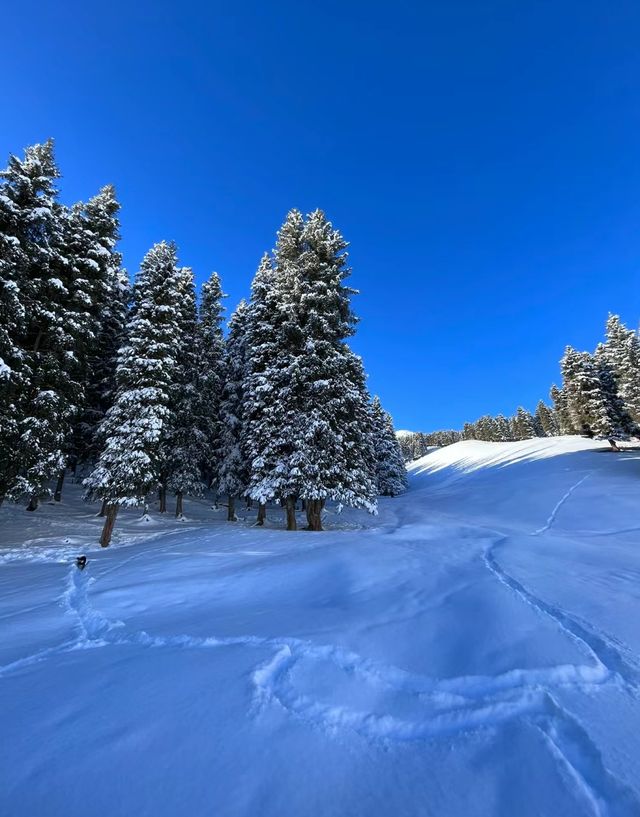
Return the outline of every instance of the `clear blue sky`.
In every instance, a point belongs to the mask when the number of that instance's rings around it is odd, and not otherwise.
[[[352,283],[362,291],[354,306],[362,320],[353,345],[364,357],[372,391],[378,392],[400,428],[455,427],[486,412],[512,412],[520,402],[531,409],[558,376],[558,360],[566,343],[593,349],[610,309],[636,326],[640,307],[640,5],[636,2],[528,2],[329,0],[325,2],[205,2],[37,1],[4,5],[2,15],[0,151],[3,158],[31,143],[55,136],[65,201],[87,198],[107,181],[116,184],[122,204],[122,249],[127,267],[133,272],[149,245],[164,238],[177,241],[182,262],[193,266],[200,281],[216,268],[233,305],[246,294],[261,253],[270,246],[288,208],[323,209],[351,243]]]

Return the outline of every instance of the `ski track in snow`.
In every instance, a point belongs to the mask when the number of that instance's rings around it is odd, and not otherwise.
[[[554,507],[544,526],[532,532],[531,536],[538,536],[547,531],[551,528],[555,521],[558,513],[567,500],[570,498],[574,491],[590,477],[592,473],[588,473],[579,480],[573,485],[569,489],[561,498]]]
[[[611,641],[592,633],[570,616],[533,595],[499,566],[492,551],[507,539],[500,536],[485,549],[483,560],[490,572],[530,607],[550,618],[587,653],[590,663],[537,669],[516,669],[493,676],[465,676],[436,679],[370,660],[335,645],[318,645],[297,638],[281,637],[273,638],[249,635],[233,637],[153,636],[144,631],[128,631],[123,622],[108,619],[90,603],[89,588],[96,580],[70,566],[61,602],[66,612],[76,620],[76,637],[0,667],[0,678],[58,655],[76,650],[123,646],[200,649],[240,646],[275,649],[273,656],[255,668],[250,678],[253,686],[252,716],[257,717],[270,706],[275,706],[304,723],[332,734],[346,729],[370,741],[387,743],[435,739],[458,733],[495,727],[519,717],[538,729],[574,795],[597,817],[630,817],[640,812],[638,796],[607,771],[598,749],[580,723],[552,696],[553,689],[572,688],[588,693],[609,683],[637,693],[640,675]],[[320,700],[295,687],[294,670],[306,662],[327,663],[342,672],[350,682],[373,686],[394,700],[409,698],[419,713],[410,719]]]

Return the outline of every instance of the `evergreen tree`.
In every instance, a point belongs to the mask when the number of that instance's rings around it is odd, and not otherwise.
[[[504,415],[500,414],[496,417],[496,441],[511,441],[513,438],[510,422]]]
[[[559,427],[556,412],[544,403],[541,399],[537,405],[534,421],[536,429],[537,436],[546,436],[548,437],[559,435]]]
[[[264,254],[252,283],[247,325],[247,375],[243,400],[243,409],[246,427],[245,441],[249,471],[247,494],[262,506],[276,498],[286,504],[284,481],[286,474],[286,460],[292,448],[295,425],[295,406],[291,405],[291,379],[289,375],[292,355],[288,343],[288,323],[289,293],[294,282],[286,280],[287,265],[297,258],[302,231],[302,216],[296,211],[291,211],[278,235],[279,265],[275,268],[269,256]],[[287,509],[288,529],[295,529],[295,499],[289,501]]]
[[[202,469],[206,476],[208,487],[218,486],[221,450],[220,402],[223,384],[224,358],[224,341],[222,329],[223,312],[222,299],[224,298],[218,274],[214,272],[202,287],[198,329],[199,337],[200,371],[199,379],[200,407],[200,426],[203,440]]]
[[[219,491],[228,496],[228,521],[235,521],[234,500],[245,492],[248,481],[248,468],[243,450],[244,446],[243,402],[244,398],[244,385],[246,377],[246,354],[248,311],[247,303],[243,299],[232,315],[229,322],[229,332],[225,346],[225,382],[222,392],[220,413],[221,423],[221,459],[219,483]]]
[[[632,419],[625,403],[618,390],[618,382],[610,365],[605,344],[599,344],[593,358],[600,382],[600,387],[606,406],[606,413],[600,431],[596,432],[608,438],[627,436],[638,432],[638,428]]]
[[[327,498],[375,512],[375,462],[371,442],[373,435],[362,361],[350,351],[344,340],[353,334],[356,320],[350,308],[350,296],[355,292],[343,284],[350,272],[345,251],[347,244],[320,210],[309,215],[303,227],[301,253],[292,265],[294,303],[289,315],[296,319],[290,323],[289,340],[294,352],[291,370],[292,395],[300,431],[296,435],[288,466],[286,496],[302,498],[305,502],[309,529],[321,530],[321,511]]]
[[[203,489],[200,470],[205,444],[204,434],[200,426],[200,398],[198,379],[197,313],[194,278],[192,270],[186,267],[178,271],[179,300],[178,329],[178,347],[177,364],[171,374],[171,396],[170,403],[172,423],[167,429],[163,446],[166,459],[167,487],[176,497],[176,518],[183,519],[183,496],[200,496]]]
[[[114,385],[118,349],[123,344],[126,319],[131,295],[130,285],[126,274],[121,268],[121,257],[115,248],[119,238],[118,203],[113,186],[107,185],[84,205],[75,208],[74,216],[80,228],[80,238],[75,259],[78,275],[82,275],[87,282],[88,296],[87,323],[89,331],[82,360],[84,395],[81,418],[76,426],[71,448],[73,462],[95,462],[102,443],[97,437],[98,426],[115,398]]]
[[[512,426],[515,440],[523,440],[532,438],[536,436],[533,417],[530,412],[519,406],[513,419]]]
[[[637,332],[627,329],[617,315],[609,315],[606,330],[607,338],[602,351],[602,356],[613,375],[619,395],[624,402],[631,417],[636,423],[640,422],[640,340]]]
[[[468,422],[464,424],[462,432],[462,440],[471,440],[476,439],[474,425]]]
[[[28,510],[36,510],[39,498],[50,494],[49,482],[64,465],[64,450],[79,397],[79,386],[75,355],[75,338],[76,324],[71,306],[70,263],[66,254],[66,211],[57,202],[56,179],[60,176],[54,160],[53,142],[26,148],[23,160],[11,155],[7,168],[2,173],[3,212],[9,217],[8,242],[11,246],[10,263],[14,271],[4,294],[19,292],[21,305],[19,322],[12,318],[14,330],[9,356],[18,348],[16,379],[10,382],[9,412],[3,424],[3,459],[8,460],[4,486],[14,498],[24,495],[30,497]]]
[[[248,440],[251,462],[248,496],[262,502],[277,497],[287,506],[287,529],[295,529],[295,499],[304,499],[309,529],[321,530],[321,511],[327,498],[375,512],[375,470],[370,413],[362,363],[344,342],[354,331],[355,318],[350,307],[351,290],[342,283],[348,275],[344,239],[318,210],[305,219],[296,210],[290,212],[278,235],[273,270],[264,258],[254,283],[249,335],[248,420]],[[264,334],[259,330],[267,318]]]
[[[177,266],[175,245],[163,242],[154,246],[144,258],[134,288],[134,307],[127,323],[126,344],[120,349],[116,374],[117,393],[115,403],[107,412],[101,424],[100,437],[106,442],[95,469],[85,482],[89,498],[99,498],[107,503],[106,519],[101,539],[102,547],[109,544],[119,507],[144,504],[148,494],[158,483],[163,435],[171,423],[172,374],[177,366],[180,347],[180,311],[183,294],[183,272]]]
[[[19,436],[18,391],[23,380],[23,350],[20,342],[25,330],[25,311],[21,297],[20,283],[27,267],[25,251],[20,239],[23,231],[22,211],[14,199],[6,170],[0,173],[0,505],[17,475],[18,466],[16,454]]]
[[[376,477],[378,494],[384,496],[396,496],[407,490],[407,476],[401,449],[396,437],[391,416],[382,407],[379,398],[375,395],[371,408],[374,436],[374,449],[376,461]]]
[[[586,352],[579,352],[568,346],[562,361],[563,389],[566,393],[567,405],[573,427],[588,436],[598,436],[610,439],[626,435],[632,426],[623,404],[617,395],[615,380],[606,363],[602,348],[596,358]]]
[[[574,434],[576,433],[570,411],[569,411],[567,391],[562,388],[558,388],[555,384],[551,386],[550,394],[554,407],[558,427],[560,435]]]

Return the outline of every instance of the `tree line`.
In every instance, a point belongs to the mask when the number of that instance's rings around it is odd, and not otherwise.
[[[176,517],[182,517],[184,496],[200,496],[207,487],[228,496],[228,519],[234,519],[234,500],[243,496],[258,503],[257,524],[264,523],[266,503],[276,502],[285,508],[288,531],[296,529],[296,503],[303,502],[309,530],[320,530],[326,500],[375,512],[378,495],[394,496],[406,489],[406,471],[390,415],[368,393],[362,360],[347,345],[358,321],[351,307],[347,243],[319,209],[306,216],[291,209],[278,233],[274,250],[262,257],[252,282],[250,298],[237,306],[223,333],[223,294],[218,274],[210,275],[197,299],[193,270],[179,264],[176,245],[165,241],[155,244],[144,257],[132,287],[117,249],[120,209],[113,186],[106,186],[87,202],[68,207],[59,201],[53,142],[27,147],[22,158],[13,155],[0,175],[0,499],[27,500],[27,510],[35,510],[43,497],[61,498],[65,470],[89,472],[84,481],[88,499],[100,500],[105,521],[100,542],[108,546],[120,506],[147,505],[148,497],[158,491],[160,512],[166,512],[168,497],[174,496]]]
[[[598,344],[594,352],[578,351],[568,345],[560,362],[562,379],[562,386],[553,385],[550,390],[551,406],[540,400],[533,414],[521,406],[512,417],[486,415],[473,422],[465,423],[461,431],[450,430],[404,435],[398,440],[406,462],[424,456],[431,447],[448,445],[462,440],[515,441],[536,437],[547,437],[576,434],[610,440],[615,449],[615,441],[640,434],[640,336],[638,331],[627,328],[618,315],[609,315],[606,325],[605,340]]]

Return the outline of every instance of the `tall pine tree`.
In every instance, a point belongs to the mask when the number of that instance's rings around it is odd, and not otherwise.
[[[185,495],[200,496],[203,488],[200,465],[202,461],[205,442],[199,419],[200,398],[198,373],[199,359],[199,348],[197,342],[197,314],[194,279],[192,270],[186,267],[179,270],[179,287],[180,293],[178,350],[177,363],[171,374],[171,403],[172,421],[164,444],[167,460],[167,487],[176,497],[176,518],[183,519],[183,499]]]
[[[4,208],[11,212],[11,234],[13,275],[9,290],[19,289],[23,318],[14,327],[17,332],[13,339],[13,347],[19,347],[19,386],[13,389],[9,414],[9,435],[14,434],[4,485],[13,498],[26,495],[30,499],[28,509],[35,510],[39,499],[51,493],[49,483],[64,465],[65,449],[80,395],[75,345],[77,326],[72,305],[73,296],[71,264],[67,254],[66,210],[57,202],[56,179],[60,176],[54,158],[52,140],[27,148],[23,159],[11,155],[7,169],[2,172],[2,188]]]
[[[229,332],[225,346],[224,386],[222,392],[220,411],[221,427],[221,458],[219,482],[219,491],[228,496],[228,521],[235,520],[234,500],[245,492],[248,481],[248,469],[244,451],[245,447],[243,413],[244,389],[247,365],[246,358],[248,307],[243,299],[232,315],[229,322]]]
[[[221,455],[220,401],[222,392],[224,367],[224,341],[222,329],[223,312],[222,299],[224,298],[218,274],[214,272],[202,287],[198,329],[199,341],[199,378],[198,385],[200,397],[200,428],[203,439],[203,449],[201,466],[209,487],[217,488]]]
[[[180,311],[183,294],[183,272],[177,267],[176,246],[163,242],[154,246],[144,258],[134,286],[134,306],[127,325],[126,342],[119,352],[116,374],[117,393],[115,403],[107,412],[101,424],[100,437],[106,442],[95,469],[85,481],[89,498],[99,498],[107,503],[106,519],[101,538],[102,547],[109,545],[119,506],[143,505],[149,492],[157,486],[160,474],[162,437],[171,424],[172,374],[177,367],[180,348]]]

